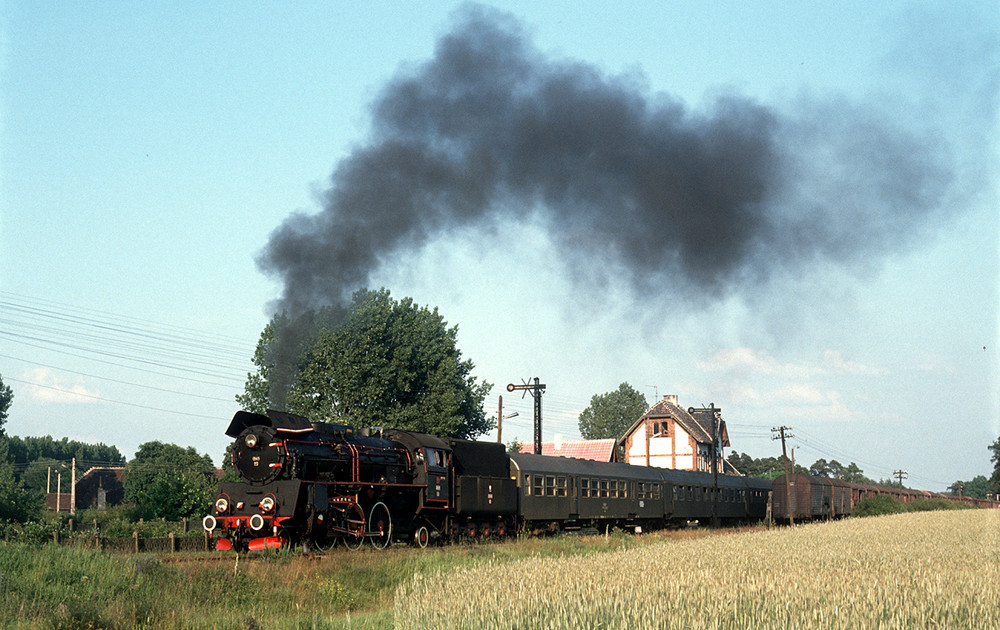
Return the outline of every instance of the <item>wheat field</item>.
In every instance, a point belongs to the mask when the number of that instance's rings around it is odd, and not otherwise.
[[[396,591],[394,611],[396,628],[632,629],[637,628],[719,629],[724,628],[842,628],[846,629],[935,628],[1000,628],[1000,509],[913,513],[805,525],[789,528],[678,541],[582,558],[537,558],[511,563],[498,562],[445,574],[418,574]]]

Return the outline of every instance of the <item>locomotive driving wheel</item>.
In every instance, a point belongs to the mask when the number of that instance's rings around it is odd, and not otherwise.
[[[371,511],[368,523],[368,529],[373,546],[377,549],[381,550],[386,548],[392,542],[392,526],[391,517],[387,506],[383,502],[378,502],[373,507]]]
[[[419,526],[414,534],[414,542],[418,547],[422,549],[427,547],[429,542],[430,537],[428,529],[426,526]]]
[[[365,538],[365,521],[364,512],[358,504],[354,503],[345,516],[345,526],[346,532],[343,537],[345,545],[350,551],[356,551],[360,549],[364,542]]]

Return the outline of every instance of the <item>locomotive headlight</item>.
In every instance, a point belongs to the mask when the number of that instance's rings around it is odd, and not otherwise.
[[[259,506],[263,512],[269,512],[273,510],[275,506],[275,499],[271,496],[264,497]]]
[[[215,503],[215,508],[218,513],[224,513],[228,510],[229,506],[229,501],[223,497],[219,497]]]
[[[244,439],[245,443],[247,447],[253,449],[258,444],[258,439],[256,435],[252,434],[248,434]]]

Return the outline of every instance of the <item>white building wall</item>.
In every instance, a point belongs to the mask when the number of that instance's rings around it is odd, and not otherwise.
[[[675,425],[675,451],[678,455],[683,454],[693,454],[694,452],[691,446],[691,441],[690,436],[683,428],[676,424]],[[678,464],[678,468],[683,468],[679,463]]]
[[[673,451],[673,445],[672,438],[666,437],[657,437],[649,439],[649,448],[651,456],[666,455],[670,455]]]
[[[627,461],[631,460],[631,458],[645,458],[645,441],[646,429],[644,425],[640,425],[633,435],[631,446],[627,454]]]

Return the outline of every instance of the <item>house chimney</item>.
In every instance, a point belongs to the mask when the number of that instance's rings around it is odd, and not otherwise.
[[[674,394],[664,395],[663,398],[664,402],[669,403],[674,405],[678,405],[678,395]]]
[[[562,447],[562,436],[560,433],[556,433],[554,437],[554,451],[560,451]]]

